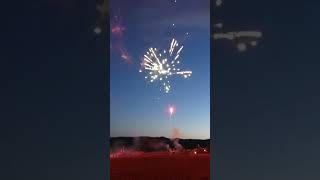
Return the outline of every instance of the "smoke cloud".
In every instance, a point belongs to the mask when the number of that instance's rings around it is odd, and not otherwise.
[[[175,150],[177,151],[181,151],[183,150],[183,146],[179,143],[179,138],[181,138],[181,133],[180,129],[176,128],[173,128],[171,132],[171,140],[173,144]]]

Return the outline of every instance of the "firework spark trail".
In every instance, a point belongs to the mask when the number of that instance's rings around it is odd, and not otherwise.
[[[182,71],[176,66],[181,63],[179,59],[180,55],[181,50],[182,52],[183,46],[181,46],[176,52],[174,56],[175,49],[179,47],[178,41],[173,38],[170,45],[168,52],[166,50],[160,51],[155,48],[149,48],[149,49],[144,56],[143,63],[142,61],[142,66],[146,72],[148,76],[145,76],[145,79],[150,81],[151,82],[155,82],[153,81],[158,80],[162,82],[161,85],[162,85],[165,92],[167,93],[169,92],[171,87],[170,82],[168,78],[173,75],[180,75],[186,78],[190,77],[192,73],[192,71]],[[140,69],[139,72],[142,72],[142,69]]]
[[[131,55],[129,53],[126,48],[124,43],[123,36],[125,35],[126,29],[122,21],[122,19],[120,15],[112,15],[110,21],[110,35],[111,41],[112,51],[126,63],[128,64],[132,64],[133,62]]]
[[[219,40],[220,39],[234,41],[236,44],[236,46],[240,52],[242,52],[246,51],[247,47],[247,45],[256,46],[257,44],[257,39],[261,38],[262,36],[262,32],[258,31],[243,31],[235,32],[237,31],[231,32],[220,32],[223,31],[224,24],[221,22],[218,23],[213,25],[214,29],[215,33],[214,31],[213,37],[215,40]],[[215,0],[215,3],[216,7],[221,7],[223,4],[223,0]],[[245,39],[254,39],[249,42]]]
[[[214,34],[214,38],[217,39],[226,39],[233,40],[237,38],[243,37],[260,38],[262,35],[262,33],[258,31],[241,31],[239,32],[234,32],[222,33],[218,33]]]
[[[123,61],[124,62],[128,64],[132,64],[133,62],[131,57],[127,50],[125,49],[123,43],[120,41],[115,41],[110,44],[111,48],[112,49],[110,49],[112,53],[114,53],[122,59]]]

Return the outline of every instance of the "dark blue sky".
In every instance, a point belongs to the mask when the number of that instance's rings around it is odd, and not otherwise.
[[[261,43],[255,48],[248,48],[247,53],[240,53],[228,43],[214,42],[214,48],[211,52],[216,65],[216,82],[211,82],[216,88],[216,97],[213,101],[216,105],[216,111],[212,117],[213,121],[215,156],[214,162],[215,174],[216,179],[244,179],[248,180],[263,179],[281,180],[286,179],[320,179],[317,170],[319,159],[319,120],[320,114],[318,109],[320,100],[319,71],[319,60],[318,56],[319,42],[318,36],[319,28],[317,10],[319,3],[315,1],[311,3],[307,1],[284,1],[278,2],[247,0],[245,1],[226,1],[224,8],[211,11],[212,15],[217,19],[223,20],[225,27],[231,30],[261,30],[264,34]]]
[[[144,0],[135,1],[125,0],[114,0],[110,2],[111,16],[120,16],[122,25],[127,29],[121,38],[111,34],[111,45],[121,42],[123,47],[127,50],[132,59],[133,64],[127,64],[115,53],[111,53],[111,70],[110,97],[111,119],[110,123],[111,127],[111,136],[169,136],[173,125],[181,130],[183,138],[199,138],[204,139],[210,137],[210,21],[210,8],[208,0],[200,1],[191,0],[174,2],[174,0],[151,2]],[[193,74],[190,78],[186,79],[178,76],[174,76],[170,79],[172,88],[169,95],[160,90],[159,84],[146,82],[144,78],[144,74],[138,72],[141,60],[148,48],[152,47],[160,49],[168,49],[170,45],[172,38],[176,38],[179,43],[184,45],[183,51],[180,55],[181,61],[181,69],[192,70]],[[177,111],[172,120],[172,125],[165,110],[170,103],[176,106]]]

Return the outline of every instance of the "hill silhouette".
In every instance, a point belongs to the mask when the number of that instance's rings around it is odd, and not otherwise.
[[[174,147],[176,142],[177,142],[185,149],[193,149],[199,147],[197,146],[208,148],[209,150],[210,146],[210,139],[203,139],[205,140],[197,139],[172,139],[164,137],[152,137],[143,136],[139,137],[111,137],[110,140],[110,145],[111,151],[116,151],[122,148],[134,150],[139,151],[149,152],[154,151],[165,151],[169,149],[167,148],[172,148]]]

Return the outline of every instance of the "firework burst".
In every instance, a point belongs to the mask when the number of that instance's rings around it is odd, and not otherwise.
[[[181,63],[179,59],[183,46],[179,46],[178,41],[173,38],[171,42],[170,47],[167,51],[165,50],[159,50],[155,48],[150,47],[144,56],[144,58],[142,64],[141,63],[142,67],[143,68],[138,71],[141,72],[145,71],[146,73],[145,79],[150,82],[160,81],[163,90],[167,93],[170,91],[171,87],[170,82],[169,80],[171,76],[176,75],[183,76],[181,77],[187,78],[191,76],[192,72],[193,71],[184,71],[180,70],[179,65]]]

